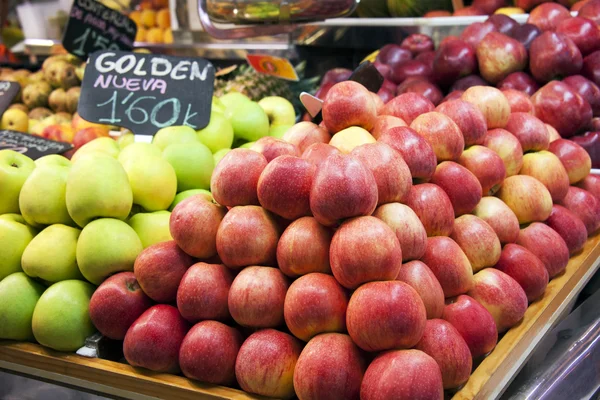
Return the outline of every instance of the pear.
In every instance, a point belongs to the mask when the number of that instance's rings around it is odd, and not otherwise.
[[[75,66],[66,61],[56,60],[48,65],[46,69],[44,66],[44,75],[46,79],[53,87],[67,90],[72,87],[80,84],[79,80],[75,72]]]
[[[31,110],[28,115],[30,120],[36,120],[40,121],[52,115],[52,111],[47,108],[43,107],[36,107]]]
[[[67,111],[67,95],[64,89],[58,88],[51,92],[48,99],[48,103],[51,109],[55,112],[63,112]]]
[[[48,100],[53,88],[47,82],[43,81],[38,81],[29,84],[23,89],[22,96],[22,100],[25,105],[31,109],[38,107],[46,107],[48,104]]]
[[[77,110],[80,95],[81,89],[78,85],[69,89],[66,94],[66,111],[72,114],[76,112]]]

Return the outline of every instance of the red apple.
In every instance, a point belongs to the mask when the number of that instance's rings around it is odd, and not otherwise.
[[[386,64],[391,65],[389,66],[400,64],[412,59],[412,55],[410,51],[396,44],[389,44],[382,47],[379,52],[377,56],[377,61]]]
[[[180,282],[187,270],[193,263],[192,257],[187,254],[178,247],[174,240],[155,244],[148,247],[141,252],[135,260],[134,269],[135,276],[142,290],[153,300],[160,303],[169,303],[175,301]]]
[[[288,220],[294,220],[303,216],[310,215],[310,211],[309,196],[316,167],[308,161],[299,157],[288,155],[282,155],[271,161],[263,171],[259,179],[257,190],[259,201],[262,207]]]
[[[592,117],[592,110],[590,105],[572,88],[568,84],[556,81],[552,81],[544,86],[533,95],[531,99],[535,109],[535,114],[540,120],[553,126],[559,132],[562,137],[568,137],[572,136],[588,125]]]
[[[370,93],[365,87],[358,83],[351,81],[344,81],[334,85],[329,91],[323,103],[322,113],[325,124],[329,132],[335,133],[351,126],[358,126],[368,130],[372,128],[377,115],[376,108]]]
[[[506,130],[498,128],[490,130],[484,138],[484,146],[494,151],[502,160],[504,164],[506,172],[506,176],[512,176],[518,174],[521,169],[523,161],[523,150],[520,141],[512,134]]]
[[[596,131],[594,132],[586,132],[584,135],[571,137],[570,139],[578,144],[584,148],[589,154],[592,160],[592,168],[596,169],[600,168],[600,131]]]
[[[427,51],[434,51],[434,43],[430,36],[423,34],[417,34],[412,34],[405,38],[401,43],[401,47],[406,49],[410,51],[415,56]]]
[[[133,272],[119,272],[105,280],[95,291],[91,298],[89,306],[89,314],[93,324],[103,335],[111,339],[118,340],[123,340],[127,331],[137,318],[152,305],[151,301],[142,290]]]
[[[426,309],[417,292],[409,285],[400,281],[385,281],[383,282],[370,282],[359,287],[352,295],[348,305],[346,322],[349,335],[360,348],[367,351],[379,351],[413,347],[422,337],[426,322]]]
[[[475,16],[486,15],[486,13],[482,10],[476,7],[472,6],[468,6],[460,9],[455,10],[452,15],[455,16]]]
[[[434,51],[426,51],[416,56],[415,59],[423,62],[427,65],[433,70],[433,65],[436,54],[436,52]]]
[[[497,192],[506,175],[506,168],[501,157],[492,150],[483,146],[475,145],[465,150],[460,157],[458,163],[473,173],[477,178],[481,185],[483,195],[493,194]]]
[[[471,373],[472,363],[472,358],[468,345],[457,330],[447,321],[440,319],[433,319],[427,321],[424,333],[421,339],[414,348],[420,350],[431,356],[437,363],[442,373],[443,389],[450,389],[459,387],[469,379]]]
[[[406,163],[410,171],[412,178],[426,181],[430,179],[434,173],[436,166],[436,157],[432,147],[426,140],[415,131],[408,127],[394,127],[382,133],[378,140],[379,142],[386,143],[400,154]]]
[[[528,306],[528,302],[526,294],[519,284],[515,280],[505,273],[493,268],[488,268],[478,272],[473,278],[473,287],[467,294],[488,310],[494,319],[498,332],[502,333],[518,323],[523,317]]]
[[[246,392],[253,393],[264,396],[282,399],[289,399],[294,397],[294,389],[293,380],[294,370],[302,349],[301,345],[298,340],[287,334],[273,329],[265,329],[254,333],[246,339],[239,350],[235,365],[235,374],[240,387]]]
[[[462,95],[462,99],[477,106],[484,116],[487,124],[487,129],[504,128],[508,122],[510,114],[510,105],[508,101],[501,91],[493,87],[481,86],[475,86],[466,90]]]
[[[595,23],[589,19],[581,17],[573,17],[561,21],[556,30],[556,31],[565,35],[571,39],[577,46],[583,56],[585,56],[595,51],[600,50],[600,31]]]
[[[274,265],[277,245],[279,238],[279,227],[271,214],[259,206],[239,206],[231,209],[226,215],[218,229],[216,239],[216,245],[219,256],[226,266],[233,269],[240,269],[249,265]]]
[[[571,12],[579,12],[582,7],[588,2],[591,0],[578,0],[580,1],[576,1],[571,7]]]
[[[526,23],[521,25],[517,26],[513,32],[512,37],[514,38],[525,46],[525,48],[529,50],[531,46],[531,44],[542,32],[538,27],[530,23]]]
[[[75,150],[79,149],[81,147],[85,144],[97,138],[101,137],[105,137],[109,136],[108,130],[100,127],[95,126],[91,126],[79,130],[75,132],[72,142]]]
[[[333,233],[327,228],[321,225],[312,217],[303,217],[291,223],[282,234],[277,246],[277,263],[282,272],[291,278],[314,272],[331,273],[329,261],[329,249]]]
[[[527,49],[518,41],[504,34],[497,32],[490,32],[478,44],[476,51],[480,73],[485,80],[494,84],[497,83],[512,73],[524,70],[527,65]]]
[[[546,267],[549,277],[552,278],[564,271],[569,261],[569,250],[565,242],[559,234],[547,225],[537,222],[528,225],[526,228],[521,229],[517,243],[526,248],[538,257]]]
[[[181,316],[175,307],[160,304],[147,309],[131,326],[126,333],[123,344],[123,350],[124,356],[128,363],[135,367],[142,367],[156,372],[177,373],[179,369],[179,353],[182,342],[189,329],[189,324]]]
[[[588,18],[593,21],[596,25],[600,25],[600,1],[596,0],[590,0],[584,5],[580,8],[578,15],[580,17]]]
[[[410,124],[415,118],[424,113],[433,111],[435,107],[431,101],[421,95],[414,93],[406,93],[398,96],[386,104],[382,115],[391,115],[402,119],[406,124]]]
[[[390,280],[396,277],[402,264],[402,254],[399,241],[394,232],[386,223],[374,217],[360,217],[344,222],[333,236],[330,249],[330,260],[332,273],[341,285],[350,289],[354,289],[363,283],[378,280]]]
[[[538,299],[543,295],[549,280],[548,271],[542,261],[533,253],[520,245],[511,243],[506,245],[503,249],[500,258],[494,268],[505,273],[515,280],[522,288],[526,293],[528,301],[532,302]]]
[[[445,306],[443,313],[443,319],[449,322],[457,330],[468,346],[473,358],[477,358],[485,355],[495,348],[498,338],[498,334],[494,319],[487,309],[478,302],[469,296],[465,295],[461,295],[456,298],[454,302]]]
[[[229,310],[234,320],[242,326],[254,328],[267,328],[280,326],[284,321],[284,302],[287,290],[290,284],[288,279],[278,268],[251,266],[243,269],[234,279],[229,290],[228,301]]]
[[[412,188],[406,203],[417,215],[425,228],[428,236],[448,236],[452,232],[454,220],[454,210],[451,202],[448,196],[443,189],[434,184],[427,183],[412,186]]]
[[[316,143],[328,143],[331,137],[327,130],[311,122],[304,121],[296,124],[286,131],[283,136],[283,140],[296,146],[302,154],[310,145]]]
[[[467,214],[459,217],[455,220],[454,229],[450,237],[459,245],[467,257],[474,272],[476,272],[484,268],[495,265],[500,256],[501,250],[501,245],[498,237],[492,227],[483,220],[473,215]]]
[[[297,397],[304,400],[337,399],[342,400],[346,399],[353,400],[358,400],[360,395],[360,387],[366,367],[366,363],[360,351],[348,335],[336,333],[329,333],[315,336],[302,350],[294,371],[294,387]]]
[[[570,184],[574,184],[584,179],[589,175],[591,168],[591,158],[584,148],[578,144],[570,140],[564,139],[558,139],[550,144],[549,151],[556,155],[560,160],[568,175]]]
[[[580,218],[585,225],[589,236],[597,231],[600,226],[600,201],[592,193],[580,188],[571,186],[566,197],[562,200],[560,204],[567,208]]]
[[[600,201],[600,176],[598,175],[591,174],[582,180],[578,182],[576,186],[589,192],[593,195]]]
[[[407,198],[412,186],[412,179],[410,171],[406,163],[398,152],[388,145],[381,142],[366,144],[356,147],[350,154],[358,159],[372,172],[376,182],[378,190],[378,205],[395,202],[404,202]]]
[[[484,37],[491,32],[496,31],[496,26],[490,21],[483,22],[476,22],[472,23],[465,28],[461,34],[460,38],[475,49]]]
[[[508,101],[511,109],[511,113],[522,112],[533,114],[534,110],[533,104],[527,94],[523,92],[519,91],[515,89],[502,89],[502,93],[504,94]]]
[[[548,132],[544,123],[535,116],[525,112],[519,112],[515,113],[511,113],[508,123],[506,126],[506,130],[512,133],[519,141],[524,152],[533,151],[547,150],[549,146],[549,139]]]
[[[293,144],[277,138],[267,136],[257,140],[250,148],[252,150],[262,154],[266,159],[268,163],[277,158],[284,155],[299,156],[301,151]]]
[[[318,167],[314,177],[310,195],[310,208],[317,221],[326,226],[332,226],[338,224],[340,220],[352,217],[372,214],[376,207],[378,199],[377,183],[371,171],[357,158],[349,155],[334,154],[323,161]]]
[[[579,217],[565,207],[564,207],[557,204],[553,206],[551,215],[545,222],[548,226],[558,233],[564,240],[569,250],[570,256],[582,250],[587,240],[587,230],[584,224]]]
[[[206,195],[198,194],[190,197],[180,202],[172,211],[169,224],[171,235],[179,247],[189,255],[198,258],[209,258],[216,255],[216,237],[218,228],[226,213],[226,209],[213,202]]]
[[[238,330],[216,321],[203,321],[193,326],[183,340],[179,353],[179,362],[183,373],[186,377],[203,382],[219,385],[232,385],[235,381],[235,363],[240,348],[244,339]]]
[[[419,116],[411,123],[410,127],[427,140],[432,147],[438,161],[453,161],[458,159],[463,151],[465,144],[462,132],[452,119],[444,114],[437,112],[429,112]]]
[[[362,382],[360,396],[361,400],[384,400],[391,399],[404,400],[421,399],[442,400],[444,396],[441,372],[439,366],[432,357],[418,350],[398,350],[379,354],[367,369]],[[388,379],[392,375],[395,379]]]
[[[549,217],[552,207],[552,198],[547,188],[538,180],[533,177],[525,175],[515,175],[505,179],[503,184],[497,196],[512,210],[517,217],[520,224],[525,224],[537,221],[544,221]]]
[[[381,88],[377,93],[377,95],[381,101],[383,105],[387,104],[390,101],[395,97],[395,90],[393,91]],[[379,103],[377,106],[378,114],[379,115],[380,115],[384,107],[380,107]]]
[[[593,82],[600,87],[600,49],[586,56],[583,61],[582,74],[584,76]]]
[[[573,41],[564,34],[555,32],[545,32],[531,42],[530,53],[530,70],[533,77],[540,82],[548,82],[554,79],[579,73],[581,70],[583,61],[581,53]]]
[[[302,155],[302,158],[318,166],[324,160],[331,155],[336,154],[342,154],[336,147],[323,143],[315,143],[306,148]]]
[[[539,88],[538,83],[528,74],[524,72],[513,72],[507,76],[507,77],[497,84],[497,87],[503,91],[508,89],[512,89],[520,91],[525,93],[529,96],[533,95]]]
[[[444,114],[451,118],[456,124],[462,133],[464,140],[465,146],[468,146],[481,143],[487,131],[487,124],[484,116],[476,106],[466,101],[459,99],[457,99],[441,103],[436,109],[437,112]]]
[[[557,130],[553,127],[547,123],[545,124],[548,131],[549,138],[549,142],[551,143],[556,140],[561,139],[561,137]]]
[[[444,307],[444,293],[439,282],[431,270],[421,261],[415,260],[407,263],[402,266],[396,280],[402,281],[408,284],[417,291],[426,308],[426,314],[428,319],[437,318],[441,317]]]
[[[522,9],[526,11],[528,11],[532,9],[536,6],[540,4],[545,2],[547,0],[515,0],[514,3],[515,7],[521,8]]]
[[[439,87],[427,80],[421,77],[410,77],[398,86],[396,93],[399,95],[407,93],[415,93],[421,95],[431,101],[434,106],[439,104],[442,100],[444,96],[442,92]]]
[[[403,261],[418,259],[424,254],[427,241],[427,234],[423,225],[413,210],[409,207],[403,204],[397,203],[388,203],[377,208],[374,213],[373,216],[382,220],[394,231],[400,243]]]
[[[349,79],[353,71],[345,68],[334,68],[327,71],[323,76],[321,80],[321,86],[329,84],[334,84]]]
[[[453,207],[455,216],[459,216],[471,212],[479,202],[482,196],[482,188],[477,177],[467,169],[459,164],[450,161],[446,161],[441,163],[437,166],[436,171],[432,178],[431,183],[438,185],[444,190],[451,202]]]
[[[388,79],[391,71],[391,67],[388,65],[381,62],[377,60],[372,64],[385,79]]]
[[[257,188],[258,180],[262,172],[267,165],[267,160],[263,155],[253,150],[252,149],[234,149],[227,153],[216,166],[213,172],[211,180],[211,192],[216,202],[224,206],[231,207],[241,205],[258,205]]]
[[[505,0],[475,0],[476,3],[486,3],[487,7],[478,7],[486,11],[486,14],[493,14],[486,21],[492,22],[496,28],[498,32],[511,36],[514,31],[519,24],[519,23],[509,16],[502,14],[494,14],[494,11],[498,8],[504,7],[506,3]],[[496,8],[488,13],[487,10],[492,10],[490,9]]]
[[[557,3],[550,2],[548,3],[544,3],[539,5],[530,12],[526,22],[537,26],[542,31],[556,31],[559,24],[563,21],[571,18],[571,14],[567,8]]]
[[[489,84],[478,75],[469,75],[455,81],[451,87],[449,91],[451,92],[456,91],[463,91],[473,86],[484,86]]]
[[[522,175],[526,175],[534,177],[546,186],[551,195],[553,202],[559,202],[565,197],[569,188],[569,178],[567,172],[558,157],[548,151],[540,151],[538,152],[525,154],[523,158],[523,166],[520,172]]]
[[[397,84],[386,78],[383,82],[381,86],[381,90],[382,89],[393,92],[395,93],[397,86]]]
[[[422,16],[425,18],[433,18],[444,17],[448,17],[452,16],[452,13],[446,10],[433,10],[427,12]]]
[[[320,333],[333,332],[346,332],[346,311],[348,303],[348,296],[342,286],[330,275],[318,273],[310,273],[299,278],[291,284],[285,297],[284,310],[284,317],[287,327],[294,336],[306,342]]]
[[[471,44],[464,40],[454,40],[440,45],[436,53],[433,65],[433,71],[436,78],[441,85],[448,87],[454,83],[458,79],[472,74],[477,69],[477,62],[473,43]],[[466,33],[474,25],[479,23],[475,23],[464,29]],[[493,23],[488,25],[493,29]]]
[[[462,95],[465,92],[462,90],[455,90],[453,91],[452,91],[444,98],[440,104],[440,105],[446,102],[457,100],[461,99]]]
[[[378,116],[374,126],[370,133],[376,140],[385,132],[394,127],[407,126],[407,125],[402,119],[389,115],[382,115]]]
[[[220,264],[209,264],[202,262],[198,262],[190,267],[181,280],[177,293],[177,306],[180,313],[184,318],[191,322],[196,322],[204,320],[213,320],[226,322],[230,319],[230,315],[228,307],[228,297],[230,288],[234,278],[233,272],[224,265]]]
[[[430,79],[433,74],[432,67],[428,64],[422,61],[418,60],[411,60],[404,63],[395,66],[391,71],[390,76],[390,80],[396,84],[400,84],[408,78],[413,77],[421,77],[426,79]]]
[[[501,200],[496,197],[486,196],[481,199],[481,200],[473,211],[473,214],[481,219],[491,226],[502,244],[511,243],[516,242],[519,232],[519,222],[514,212]]]
[[[583,98],[591,105],[593,116],[600,116],[600,88],[594,83],[584,77],[580,75],[574,75],[564,79],[563,82],[568,84],[570,86]],[[600,34],[600,30],[597,29],[599,36]]]
[[[442,236],[428,238],[428,241],[425,253],[421,259],[431,270],[438,280],[444,292],[446,298],[455,296],[466,293],[471,287],[473,274],[472,268],[468,259],[460,247],[455,241],[448,237]]]

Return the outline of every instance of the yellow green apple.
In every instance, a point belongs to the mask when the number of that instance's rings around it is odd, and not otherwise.
[[[295,124],[296,120],[295,110],[291,102],[284,98],[279,96],[268,96],[261,99],[258,103],[263,109],[267,115],[272,126],[282,125],[291,126]]]
[[[120,151],[120,147],[116,140],[109,137],[99,137],[85,144],[77,150],[71,159],[72,162],[75,163],[81,158],[87,155],[92,154],[102,154],[107,155],[114,158],[117,158]]]
[[[172,144],[195,143],[200,141],[196,132],[193,128],[186,126],[173,126],[169,127],[166,127],[159,130],[154,137],[152,143],[157,146],[158,146],[162,152],[166,147]]]
[[[132,271],[135,259],[143,249],[141,241],[134,229],[129,225],[121,220],[110,218],[102,218],[90,222],[82,231],[77,242],[76,257],[80,271],[87,280],[97,285],[114,273],[124,271]]]
[[[119,162],[123,163],[128,160],[134,159],[138,159],[139,157],[150,156],[160,157],[162,152],[160,148],[153,143],[135,142],[122,149],[117,158]]]
[[[93,334],[96,330],[91,321],[88,310],[91,297],[94,291],[94,286],[87,282],[79,280],[67,280],[53,284],[41,295],[34,309],[32,321],[32,330],[36,340],[42,345],[59,351],[74,352],[85,344],[85,339]]]
[[[213,96],[212,99],[211,112],[217,112],[222,114],[224,113],[226,108],[225,106],[219,98],[215,96]]]
[[[284,135],[293,125],[271,125],[270,128],[269,132],[269,136],[275,137],[281,139],[282,139]]]
[[[129,224],[137,234],[141,241],[143,248],[146,248],[156,243],[173,240],[170,232],[169,225],[171,212],[162,210],[149,213],[138,213],[131,217],[128,222]]]
[[[238,107],[239,105],[247,102],[251,102],[250,98],[240,93],[236,92],[230,92],[218,98],[220,103],[225,109],[225,110]],[[214,105],[214,100],[213,103]]]
[[[23,154],[10,150],[0,150],[0,186],[1,190],[0,201],[0,214],[13,213],[19,213],[19,194],[24,183],[28,177],[35,168],[35,164],[33,160]]]
[[[211,192],[207,190],[203,189],[191,189],[193,190],[189,190],[178,193],[175,197],[172,204],[170,206],[168,211],[172,211],[175,207],[178,204],[182,201],[189,197],[193,196],[197,194],[202,194],[206,196],[211,201],[213,201],[213,198]]]
[[[6,339],[24,341],[30,341],[34,340],[32,329],[32,318],[36,304],[44,291],[45,287],[35,281],[22,272],[16,272],[0,280],[0,322],[0,339]]]
[[[26,224],[25,220],[18,214],[4,214],[0,216],[0,243],[3,243],[0,247],[0,280],[13,273],[22,271],[21,264],[21,258],[25,249],[37,233],[35,229]]]
[[[72,165],[70,160],[63,156],[55,154],[52,154],[41,157],[34,161],[36,167],[40,167],[48,165],[69,167]]]
[[[86,226],[91,220],[104,217],[109,218],[126,219],[132,207],[133,196],[127,173],[115,158],[101,154],[85,156],[73,164],[67,177],[66,194],[66,202],[68,211],[73,220],[81,227]]]
[[[232,125],[235,137],[249,141],[255,141],[269,134],[269,119],[266,113],[258,103],[249,101],[250,102],[241,102],[231,107],[228,106],[224,115]]]
[[[131,144],[133,144],[135,140],[135,137],[133,133],[124,133],[116,139],[117,143],[118,144],[120,149],[122,150],[127,147]]]
[[[200,141],[204,144],[214,153],[222,149],[231,148],[233,142],[234,134],[231,123],[227,120],[223,114],[214,111],[211,115],[209,124],[204,128],[197,132]]]
[[[132,156],[125,160],[121,161],[129,179],[133,195],[133,203],[139,205],[147,211],[153,211],[166,210],[173,201],[177,191],[177,176],[174,169],[169,162],[160,157],[152,155],[144,155],[140,154],[136,157]],[[135,145],[129,146],[126,150]]]
[[[191,143],[173,144],[166,147],[163,152],[163,158],[171,164],[174,169],[177,176],[177,192],[180,192],[192,189],[209,189],[212,172],[214,168],[214,161],[212,153],[208,147],[198,141],[197,143]]]
[[[29,276],[33,278],[39,278],[47,282],[53,283],[65,280],[74,279],[84,279],[77,265],[76,256],[77,241],[81,231],[72,227],[60,224],[54,224],[44,229],[29,243],[24,252],[21,260],[23,271]]]

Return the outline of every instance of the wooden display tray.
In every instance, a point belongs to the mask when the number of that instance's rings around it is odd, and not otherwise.
[[[115,362],[56,352],[35,344],[0,341],[0,369],[3,369],[122,398],[135,399],[160,398],[172,400],[203,399],[262,399],[238,390],[195,382],[179,376],[151,372]],[[550,282],[543,297],[529,307],[522,322],[507,332],[492,352],[476,369],[465,386],[454,395],[453,399],[493,399],[499,396],[524,364],[535,347],[545,334],[559,319],[600,265],[600,233],[588,239],[583,251],[571,258],[565,273]]]

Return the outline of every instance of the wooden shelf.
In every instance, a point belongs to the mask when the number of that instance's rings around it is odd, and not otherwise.
[[[172,400],[235,399],[261,399],[238,390],[194,382],[179,376],[151,372],[115,362],[56,352],[35,344],[0,341],[0,368],[55,382],[123,398],[134,399],[160,398]],[[550,282],[543,298],[530,305],[522,322],[504,335],[494,350],[476,369],[465,386],[454,395],[453,399],[493,399],[499,396],[524,364],[542,337],[559,319],[600,265],[600,233],[588,239],[582,252],[572,257],[564,273]]]

